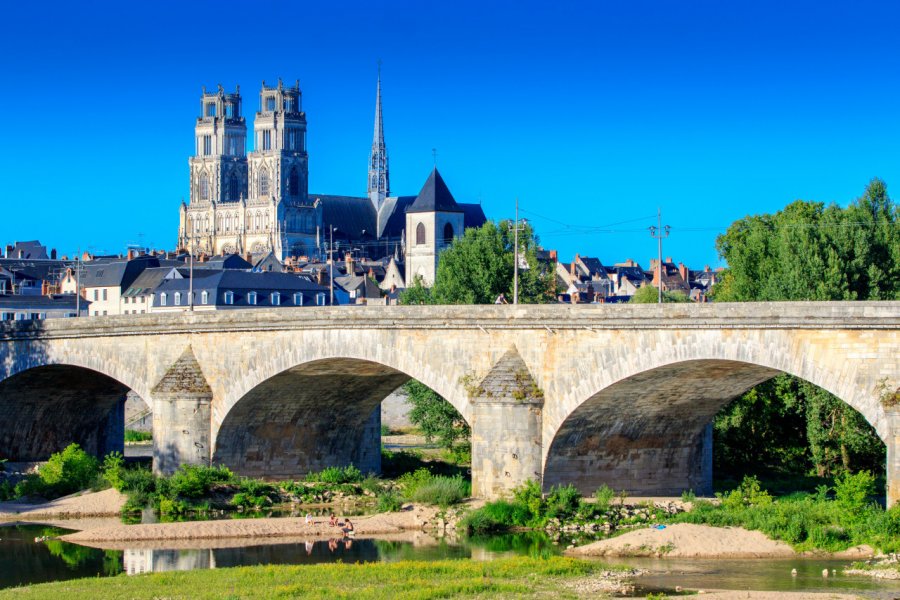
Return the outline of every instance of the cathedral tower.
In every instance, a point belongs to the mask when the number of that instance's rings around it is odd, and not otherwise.
[[[382,110],[380,67],[377,84],[374,133],[369,165],[368,178],[368,195],[377,213],[380,209],[385,199],[390,193],[388,158],[384,138]]]

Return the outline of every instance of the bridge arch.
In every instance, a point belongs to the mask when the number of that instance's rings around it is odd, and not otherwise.
[[[239,474],[274,479],[293,478],[332,466],[354,465],[364,472],[379,472],[381,467],[380,412],[381,402],[412,376],[402,371],[375,361],[344,357],[330,357],[304,362],[285,369],[262,381],[230,405],[214,434],[212,463],[227,466]]]
[[[687,340],[666,343],[658,333],[636,332],[637,341],[628,346],[647,349],[625,357],[615,350],[600,351],[596,364],[600,365],[546,412],[543,424],[544,488],[561,483],[575,483],[585,492],[593,492],[601,483],[640,494],[676,494],[686,489],[711,492],[712,445],[711,421],[723,406],[749,389],[781,373],[797,376],[831,393],[862,414],[888,445],[891,427],[864,361],[850,360],[841,341],[818,339],[802,331],[743,332],[739,340],[721,331],[694,331]]]

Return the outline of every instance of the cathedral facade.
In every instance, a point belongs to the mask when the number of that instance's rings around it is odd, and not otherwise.
[[[195,125],[195,154],[189,158],[190,184],[189,202],[180,204],[178,247],[196,254],[220,255],[235,253],[260,257],[271,252],[283,260],[291,256],[326,257],[333,251],[359,250],[371,259],[391,257],[402,263],[409,254],[415,264],[406,266],[407,278],[418,275],[428,282],[433,281],[438,253],[467,227],[479,226],[486,220],[480,205],[456,203],[436,169],[432,172],[418,196],[391,196],[389,166],[383,128],[381,78],[377,82],[374,135],[369,159],[366,197],[310,194],[308,188],[307,124],[299,84],[268,86],[263,82],[253,128],[253,151],[247,154],[247,130],[239,87],[229,94],[220,87],[214,92],[201,94],[200,113]]]

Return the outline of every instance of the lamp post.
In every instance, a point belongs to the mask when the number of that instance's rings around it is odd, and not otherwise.
[[[194,245],[193,240],[189,245],[188,252],[189,250],[189,311],[193,312],[194,308],[193,295],[193,257]]]
[[[518,241],[519,231],[524,231],[525,227],[525,221],[523,218],[521,226],[518,215],[518,200],[516,197],[515,206],[515,221],[511,228],[514,233],[514,281],[513,302],[514,306],[518,304],[519,288],[519,278],[518,274],[519,268],[519,245]]]
[[[661,209],[658,208],[658,225],[649,227],[651,237],[658,240],[658,303],[662,304],[662,239],[667,238],[670,232],[670,226],[667,225],[663,227],[661,224]]]

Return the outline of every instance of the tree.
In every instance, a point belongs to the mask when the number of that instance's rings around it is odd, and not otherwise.
[[[421,428],[428,442],[436,441],[441,447],[451,451],[458,451],[460,446],[468,446],[470,437],[470,430],[469,426],[456,409],[440,395],[416,380],[410,380],[403,386],[412,407],[409,416],[411,422]]]
[[[428,293],[421,281],[415,282],[401,295],[401,304],[492,304],[502,292],[511,302],[513,296],[514,258],[514,233],[510,231],[509,222],[503,221],[499,224],[489,221],[480,227],[466,229],[462,237],[457,239],[440,254],[434,285]],[[542,303],[554,301],[556,297],[555,274],[551,266],[544,265],[537,260],[537,239],[530,225],[526,225],[524,231],[519,232],[520,267],[519,272],[519,302],[524,303]]]
[[[863,195],[843,210],[840,206],[797,200],[775,214],[752,215],[736,221],[716,241],[717,250],[729,267],[711,294],[715,301],[839,300],[900,299],[900,211],[889,198],[884,181],[872,179]],[[836,397],[807,382],[793,377],[778,377],[776,385],[752,389],[717,417],[716,426],[717,442],[725,445],[716,455],[724,467],[747,464],[745,452],[757,454],[764,451],[753,447],[760,436],[778,445],[779,449],[767,457],[782,456],[782,466],[798,465],[796,450],[776,419],[768,419],[769,427],[750,414],[753,407],[765,406],[765,412],[775,416],[797,413],[804,417],[806,449],[802,461],[821,476],[862,469],[877,469],[885,457],[879,437],[861,415]]]
[[[629,303],[642,304],[658,303],[659,297],[658,289],[651,285],[644,285],[636,291],[629,301]],[[674,291],[663,291],[662,299],[664,303],[680,303],[691,302],[690,298],[685,293]]]

